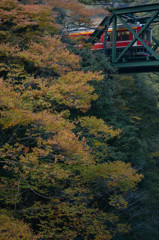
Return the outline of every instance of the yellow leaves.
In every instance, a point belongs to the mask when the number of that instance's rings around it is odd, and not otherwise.
[[[83,117],[79,118],[79,120],[81,127],[86,128],[89,132],[91,134],[95,136],[96,137],[104,137],[105,140],[109,139],[111,136],[111,138],[115,137],[119,137],[120,132],[121,134],[121,129],[113,130],[112,126],[110,127],[101,119],[96,118],[95,116],[90,116],[92,117]]]
[[[37,43],[33,42],[30,44],[29,49],[25,51],[19,52],[18,56],[26,61],[33,63],[36,67],[40,67],[46,69],[51,69],[56,73],[60,75],[65,73],[73,69],[78,69],[79,67],[79,57],[78,57],[71,53],[66,49],[64,44],[61,42],[59,38],[55,37],[52,38],[48,36],[47,37],[41,38],[41,43]]]
[[[1,8],[5,10],[10,10],[14,9],[17,5],[17,0],[1,0]]]
[[[131,227],[130,226],[126,224],[118,223],[117,226],[117,231],[120,233],[129,233],[131,229]]]
[[[142,180],[143,176],[142,174],[137,174],[137,172],[136,170],[132,168],[130,163],[126,163],[118,161],[115,161],[115,162],[104,164],[103,167],[104,169],[104,166],[108,168],[107,169],[108,172],[106,173],[107,177],[111,179],[111,181],[106,185],[110,188],[115,189],[116,187],[123,191],[127,191],[130,189],[135,189],[136,185]]]
[[[64,119],[67,113],[62,112],[61,114],[54,113],[56,114],[51,113],[47,110],[36,113],[34,113],[30,110],[25,109],[27,105],[26,105],[21,97],[26,98],[26,94],[22,95],[13,91],[11,87],[6,88],[4,84],[0,92],[0,98],[2,99],[1,106],[5,110],[1,111],[1,117],[0,122],[4,128],[7,128],[18,125],[39,124],[44,130],[53,134],[53,144],[58,145],[60,149],[64,149],[67,153],[67,155],[76,160],[84,162],[88,164],[93,160],[89,152],[89,149],[87,145],[85,140],[79,140],[72,131],[76,126],[68,120]],[[36,161],[36,159],[34,158],[31,160]]]
[[[0,80],[0,88],[1,88],[3,84],[3,80],[1,78]]]
[[[47,111],[44,111],[39,113],[35,115],[34,116],[34,120],[37,121],[42,124],[45,130],[50,132],[51,133],[57,133],[64,129],[69,129],[70,131],[74,128],[74,124],[70,122],[69,121],[64,119],[60,114],[52,114]]]
[[[12,46],[8,43],[1,43],[0,46],[0,56],[2,57],[3,56],[7,57],[11,57],[13,53],[15,55],[16,57],[16,55],[19,51],[19,49],[17,45],[13,47],[14,46]]]
[[[94,240],[111,240],[112,238],[112,236],[110,232],[111,231],[105,230],[105,234],[104,235],[101,233],[102,234],[98,233],[97,232],[97,236],[95,236]]]
[[[66,127],[67,128],[72,129],[74,126],[70,123],[65,120],[64,119],[59,113],[59,115],[55,114],[52,114],[46,111],[42,111],[36,114],[32,112],[32,107],[30,110],[29,98],[33,97],[33,100],[37,95],[39,98],[39,91],[37,90],[30,91],[31,95],[29,96],[27,91],[23,94],[22,95],[19,93],[14,91],[14,89],[9,85],[5,85],[1,79],[0,84],[1,85],[0,92],[0,102],[1,112],[0,110],[1,116],[0,123],[2,124],[4,128],[6,128],[20,124],[22,125],[26,125],[29,123],[38,122],[45,126],[45,129],[53,133],[57,132]]]
[[[62,180],[68,178],[70,174],[69,171],[64,169],[58,164],[57,163],[63,159],[63,156],[58,155],[60,156],[55,155],[52,149],[53,145],[52,144],[50,149],[47,144],[48,144],[47,141],[43,141],[43,145],[40,147],[29,148],[22,145],[16,145],[12,146],[8,144],[7,144],[2,148],[0,148],[0,154],[4,164],[3,169],[9,171],[14,172],[14,176],[15,178],[19,176],[20,174],[20,179],[26,183],[28,183],[28,179],[29,179],[31,185],[30,186],[27,184],[27,188],[32,187],[35,191],[39,191],[38,187],[36,186],[42,186],[40,185],[47,186],[44,184],[52,184],[59,180]],[[52,160],[49,156],[50,162],[46,161],[48,155],[52,156]],[[35,187],[33,183],[32,185],[32,181],[36,181],[36,185]],[[14,181],[12,185],[17,186],[17,183]],[[2,186],[3,187],[5,187],[4,182]]]
[[[98,178],[107,180],[106,183],[106,187],[107,185],[108,189],[115,191],[118,189],[121,191],[135,190],[136,185],[142,180],[143,176],[142,174],[138,174],[136,170],[132,168],[130,163],[126,163],[119,161],[116,161],[112,162],[107,162],[102,164],[92,165],[89,169],[88,167],[87,172],[83,172],[83,173],[87,180],[88,179],[93,180]]]
[[[68,178],[69,174],[69,172],[68,170],[64,170],[61,166],[55,163],[57,162],[53,162],[53,159],[49,164],[46,162],[40,162],[40,159],[43,158],[45,159],[46,156],[45,156],[47,152],[42,150],[42,149],[35,148],[31,153],[29,153],[22,155],[19,157],[19,161],[22,166],[21,168],[23,171],[22,175],[25,179],[29,178],[33,180],[36,180],[39,185],[43,185],[44,183],[43,181],[53,184],[54,183],[58,180],[62,180]],[[38,191],[35,186],[32,186],[34,189]],[[37,154],[38,152],[38,156]]]
[[[139,182],[142,180],[143,176],[142,174],[138,174],[136,170],[132,168],[130,163],[126,163],[118,161],[114,161],[116,162],[108,162],[101,164],[92,165],[86,169],[83,170],[82,175],[86,181],[91,181],[95,184],[96,180],[98,180],[98,185],[100,180],[102,184],[104,180],[105,186],[105,188],[103,184],[103,187],[105,192],[110,193],[108,201],[109,201],[110,206],[112,206],[115,208],[119,209],[126,208],[128,204],[128,203],[124,198],[127,192],[134,190]]]
[[[111,127],[113,126],[109,126],[101,119],[96,118],[98,117],[92,116],[90,117],[88,116],[84,117],[79,117],[77,122],[78,126],[82,127],[82,129],[81,133],[84,132],[84,136],[88,136],[88,143],[91,144],[93,150],[92,153],[96,160],[102,162],[108,155],[108,147],[107,140],[108,140],[115,137],[119,138],[121,130],[119,129],[115,130]]]
[[[152,151],[151,156],[155,158],[156,156],[156,158],[159,157],[159,151],[155,151],[157,152],[153,152]]]
[[[7,107],[8,109],[11,108],[15,108],[17,106],[20,99],[20,94],[16,93],[10,85],[5,85],[3,81],[2,79],[0,83],[1,84],[0,93],[0,105],[2,109],[4,106],[5,110]]]
[[[27,153],[24,155],[20,155],[19,159],[20,163],[24,164],[24,166],[26,165],[30,166],[28,165],[33,166],[34,166],[38,164],[38,156],[35,155],[34,152],[30,152],[32,153]]]
[[[131,122],[136,124],[140,122],[139,121],[143,120],[142,119],[141,117],[133,115],[130,115],[130,120]]]
[[[70,161],[70,162],[74,162],[79,164],[82,163],[89,165],[93,163],[93,159],[89,152],[89,148],[86,144],[86,142],[84,138],[81,140],[78,139],[78,137],[76,137],[74,133],[66,129],[63,129],[63,131],[60,131],[54,138],[56,142],[57,140],[57,144],[59,144],[62,149],[66,150],[68,156],[72,158]]]
[[[22,102],[20,93],[16,93],[10,85],[5,85],[1,80],[1,86],[2,86],[0,90],[0,105],[1,109],[0,113],[1,117],[0,120],[0,124],[2,124],[4,128],[8,128],[16,125],[21,124],[27,125],[28,123],[32,122],[32,114],[23,108],[23,102]]]
[[[55,13],[53,13],[52,9],[51,9],[45,5],[45,8],[41,7],[39,12],[38,14],[34,14],[34,18],[35,20],[38,24],[40,28],[45,30],[46,31],[50,32],[54,33],[53,32],[57,33],[58,28],[60,28],[60,27],[57,23],[56,25],[55,18]],[[32,4],[31,7],[32,9]]]
[[[85,73],[81,71],[74,71],[69,73],[58,78],[54,85],[53,85],[49,88],[48,95],[49,96],[51,100],[56,100],[59,104],[63,104],[68,106],[72,108],[76,108],[81,110],[81,111],[85,112],[89,109],[91,105],[91,101],[97,99],[97,95],[93,93],[94,89],[93,87],[89,85],[89,82],[94,80],[98,81],[102,80],[103,76],[98,75],[100,74],[90,72],[86,73]]]
[[[111,196],[110,199],[109,203],[110,205],[119,209],[121,209],[126,208],[128,204],[125,200],[122,195],[113,195],[115,196]]]
[[[3,125],[3,128],[9,128],[20,124],[21,125],[26,125],[32,122],[33,122],[33,118],[31,114],[27,111],[22,109],[14,108],[15,109],[11,109],[6,111],[0,112],[1,114],[0,124]]]
[[[21,221],[17,220],[11,216],[11,212],[7,212],[6,210],[0,210],[0,232],[1,240],[11,239],[14,240],[21,240],[19,239],[26,240],[30,240],[30,239],[34,240],[38,239],[32,232],[28,225],[24,223]]]

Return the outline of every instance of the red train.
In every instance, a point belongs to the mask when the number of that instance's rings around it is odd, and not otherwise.
[[[133,35],[128,29],[123,27],[124,26],[118,26],[117,33],[117,40],[116,45],[117,49],[117,53],[120,53],[133,39]],[[147,51],[140,42],[140,41],[137,40],[134,44],[131,49],[131,53],[128,53],[134,56],[136,55],[149,56],[149,54]],[[84,30],[80,31],[73,32],[70,34],[68,34],[74,38],[78,38],[83,37],[85,40],[89,38],[93,32],[93,30]],[[145,41],[147,45],[151,47],[152,45],[152,32],[151,28],[149,28],[142,34],[141,38]],[[111,55],[112,44],[113,34],[112,28],[109,28],[108,32],[107,33],[107,54],[110,55]],[[95,43],[91,49],[94,50],[102,50],[103,48],[104,35],[103,33],[99,41]],[[137,33],[141,31],[142,25],[137,25],[139,26],[134,26],[130,27]]]

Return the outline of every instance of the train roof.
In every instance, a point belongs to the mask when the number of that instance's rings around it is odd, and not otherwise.
[[[71,33],[72,32],[80,32],[84,31],[82,32],[87,31],[94,31],[99,27],[93,27],[93,26],[89,28],[85,27],[74,28],[67,30]],[[130,27],[133,27],[142,26],[142,24],[138,23],[136,24],[131,24]],[[126,27],[122,24],[117,24],[118,29],[124,28]],[[109,29],[112,29],[112,26],[110,26]]]
[[[96,28],[89,28],[81,27],[77,29],[71,29],[69,30],[69,34],[73,35],[71,34],[75,34],[82,33],[80,34],[92,33],[94,32]],[[119,24],[118,26],[117,24],[117,29],[120,30],[126,30],[125,26],[121,24]],[[129,25],[133,28],[140,26],[142,25],[140,24],[131,24],[133,25]],[[111,31],[112,29],[111,25],[108,30],[109,32],[109,30]],[[104,29],[103,32],[105,31]]]

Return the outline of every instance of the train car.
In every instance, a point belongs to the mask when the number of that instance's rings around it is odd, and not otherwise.
[[[128,46],[129,44],[133,39],[133,34],[126,28],[125,28],[121,25],[119,25],[117,29],[117,36],[116,43],[117,53],[120,53],[123,49],[124,48]],[[137,55],[148,56],[150,56],[149,55],[148,51],[144,48],[142,44],[137,40],[134,44],[131,49],[131,53],[128,54],[131,54],[133,56]],[[86,40],[87,39],[89,38],[94,31],[92,30],[87,30],[81,29],[81,30],[77,32],[73,32],[70,34],[68,34],[74,38],[78,38],[81,37]],[[148,28],[140,37],[145,41],[148,46],[152,47],[152,32],[151,28]],[[109,55],[111,55],[112,44],[113,38],[113,33],[112,28],[109,28],[107,34],[107,45],[106,47],[108,56]],[[103,50],[104,40],[104,34],[102,34],[100,40],[94,44],[91,48],[93,50]],[[132,29],[137,33],[139,33],[142,27],[142,25],[137,25],[135,26],[131,26]]]

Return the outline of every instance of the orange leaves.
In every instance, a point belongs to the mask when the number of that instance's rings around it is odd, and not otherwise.
[[[23,5],[18,3],[18,1],[14,0],[2,0],[1,2],[0,9],[0,13],[2,24],[9,22],[12,22],[13,26],[12,25],[12,29],[16,30],[20,28],[24,28],[34,26],[38,26],[46,30],[50,29],[54,30],[56,29],[54,23],[53,25],[54,20],[54,16],[53,18],[52,15],[50,8],[46,6],[44,8],[40,5],[35,5],[37,4],[31,5]],[[46,22],[48,23],[50,24],[46,24]]]
[[[77,15],[79,18],[77,19],[81,22],[88,21],[90,17],[97,16],[97,14],[103,14],[105,13],[104,9],[103,11],[98,8],[88,7],[83,4],[79,3],[79,1],[75,0],[68,0],[70,1],[62,0],[46,0],[47,3],[54,7],[61,8],[67,11],[70,16],[73,16],[77,18]]]
[[[75,0],[68,0],[70,1],[62,0],[57,0],[59,1],[53,0],[47,0],[45,1],[53,7],[56,7],[64,9],[68,11],[69,11],[70,14],[73,14],[77,16],[77,15],[81,16],[85,16],[87,17],[91,15],[91,10],[90,10],[82,4]]]
[[[43,36],[49,34],[56,34],[58,31],[59,25],[55,23],[55,15],[51,9],[45,5],[45,7],[41,5],[37,4],[24,5],[15,0],[2,0],[0,6],[0,25],[1,29],[0,34],[0,39],[5,42],[9,42],[12,46],[16,44],[20,46],[20,48],[25,48],[27,44],[28,44],[33,40],[38,40],[40,36]]]

